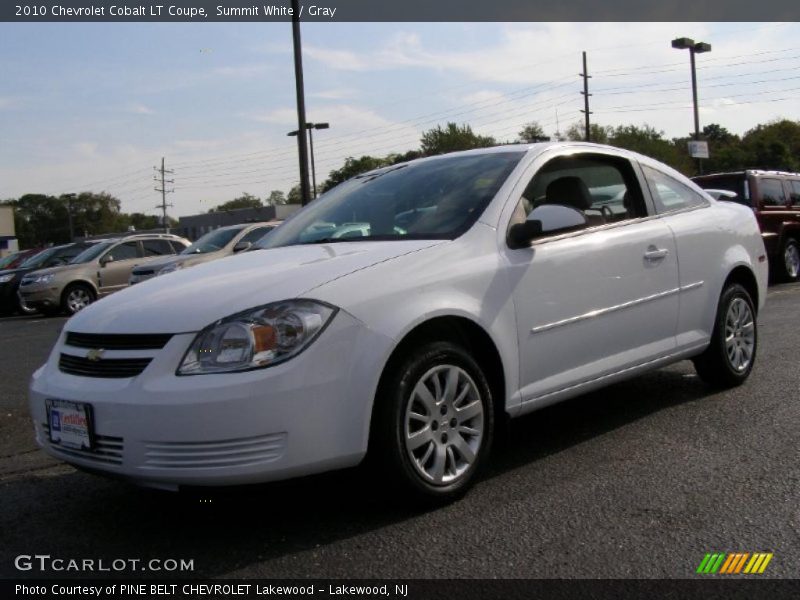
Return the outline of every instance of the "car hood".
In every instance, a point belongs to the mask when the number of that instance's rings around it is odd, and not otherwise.
[[[174,333],[198,331],[217,320],[238,312],[272,302],[301,297],[314,288],[359,270],[442,243],[442,240],[410,240],[406,241],[347,242],[328,244],[291,246],[244,253],[151,279],[116,293],[88,307],[73,317],[66,326],[67,330],[88,333]]]
[[[30,270],[38,275],[54,273],[59,273],[86,268],[88,263],[79,263],[75,264],[70,264],[51,267],[47,268],[37,269]]]

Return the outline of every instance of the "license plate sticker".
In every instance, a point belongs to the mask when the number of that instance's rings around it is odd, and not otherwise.
[[[92,417],[91,405],[85,403],[48,399],[46,404],[49,428],[49,436],[51,443],[70,448],[91,450],[93,446],[92,441],[93,436],[92,427]]]

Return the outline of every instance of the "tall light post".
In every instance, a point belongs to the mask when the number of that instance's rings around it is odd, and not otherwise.
[[[310,149],[311,170],[313,189],[313,198],[317,198],[317,189],[315,173],[315,162],[312,131],[315,129],[327,129],[330,127],[329,123],[306,123],[305,126],[308,133]],[[287,136],[297,136],[299,130],[295,130],[288,133]]]
[[[306,129],[306,122],[301,43],[299,1],[291,0],[292,12],[292,21],[293,43],[297,109],[298,123],[298,130]],[[310,194],[308,176],[308,150],[305,136],[298,136],[298,147],[300,180],[301,202],[305,206],[309,201]]]
[[[692,86],[694,118],[694,137],[695,141],[700,141],[699,117],[697,93],[697,85],[695,55],[711,51],[711,45],[703,42],[696,42],[688,37],[672,39],[671,45],[674,49],[688,49],[690,53],[690,59]],[[702,167],[701,158],[697,157],[698,172],[702,174]]]

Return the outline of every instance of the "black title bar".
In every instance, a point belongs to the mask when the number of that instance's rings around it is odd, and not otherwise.
[[[388,0],[320,0],[307,2],[301,0],[298,17],[303,21],[324,22],[548,22],[559,21],[577,22],[670,21],[680,22],[703,21],[800,21],[800,5],[794,0],[675,0],[668,2],[645,2],[641,0],[572,0],[568,2],[549,0]],[[246,22],[290,21],[293,17],[290,0],[276,0],[261,3],[243,0],[69,0],[4,0],[0,5],[0,22]]]

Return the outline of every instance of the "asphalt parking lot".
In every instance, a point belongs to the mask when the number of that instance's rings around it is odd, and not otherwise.
[[[44,554],[66,558],[193,558],[194,576],[392,578],[531,577],[690,578],[706,552],[774,552],[774,557],[763,577],[800,577],[800,284],[772,287],[761,319],[758,360],[750,380],[741,388],[719,394],[702,385],[688,361],[535,413],[512,423],[507,440],[495,453],[489,471],[464,500],[434,511],[410,507],[372,487],[359,469],[289,483],[207,493],[174,494],[145,490],[83,473],[49,459],[35,448],[26,402],[27,379],[48,354],[65,318],[0,318],[0,577],[44,576],[14,569],[15,555]]]

